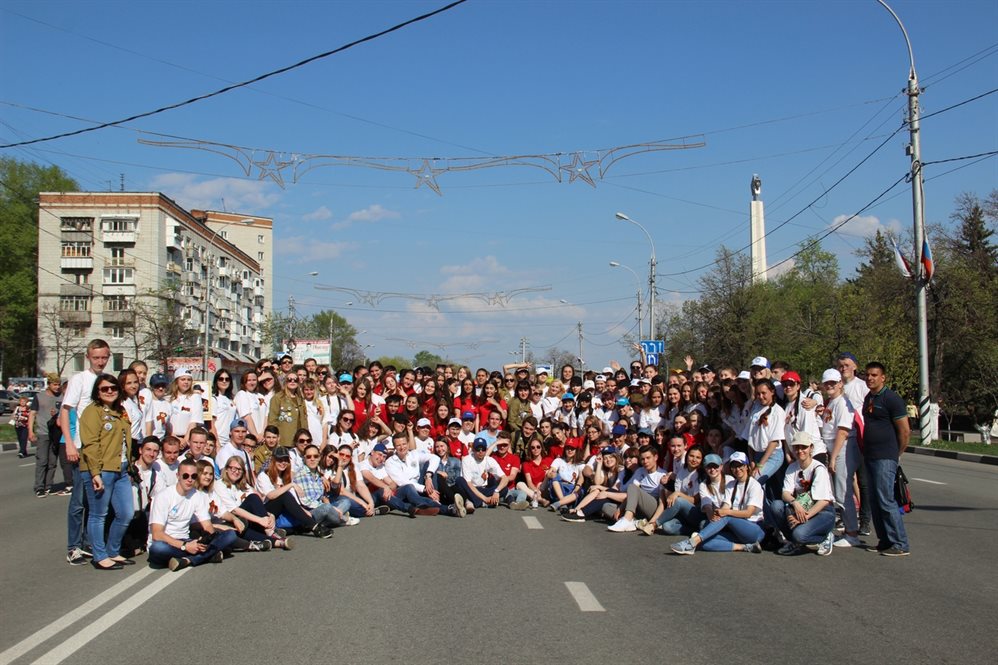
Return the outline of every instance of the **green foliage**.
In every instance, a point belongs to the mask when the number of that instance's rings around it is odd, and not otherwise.
[[[398,370],[410,368],[410,361],[404,357],[398,356],[382,356],[377,359],[384,367],[393,366]]]
[[[365,353],[356,340],[357,330],[342,316],[333,310],[324,310],[314,315],[293,321],[281,312],[273,312],[267,315],[262,327],[262,342],[273,351],[279,350],[282,341],[290,338],[299,339],[330,339],[332,343],[331,366],[335,369],[351,370],[354,366],[365,362]]]
[[[434,369],[437,364],[451,364],[446,360],[438,355],[425,350],[421,350],[415,354],[413,361],[413,367],[427,367]]]
[[[0,273],[0,346],[3,350],[6,374],[12,375],[33,373],[36,361],[35,356],[37,325],[38,223],[36,198],[41,191],[78,191],[78,184],[56,166],[47,167],[0,156],[0,266],[4,266]],[[45,266],[54,272],[58,271],[58,262]]]

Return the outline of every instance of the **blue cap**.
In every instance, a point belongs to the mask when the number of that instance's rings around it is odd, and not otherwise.
[[[607,446],[600,451],[600,455],[618,454],[619,450],[614,446]]]
[[[165,374],[159,373],[154,373],[149,379],[149,386],[151,387],[160,386],[158,385],[166,386],[170,384],[169,380]]]
[[[616,436],[618,435],[622,435],[627,433],[627,427],[620,424],[616,424],[612,429],[612,434]]]
[[[642,428],[638,430],[638,435],[644,435],[650,437],[654,436],[650,429],[646,428]]]
[[[575,400],[575,396],[572,392],[567,392],[562,395],[561,400],[564,401],[573,401]]]
[[[712,453],[707,455],[704,459],[703,463],[704,467],[712,465],[722,466],[723,462],[722,458],[718,455]]]
[[[850,352],[845,352],[838,355],[837,359],[841,360],[846,359],[850,359],[854,363],[858,365],[858,361],[855,355]]]
[[[473,449],[488,449],[488,442],[485,438],[481,437],[477,437],[473,443]]]
[[[231,421],[229,428],[230,430],[238,428],[248,429],[247,425],[245,420],[237,417]]]
[[[616,406],[620,407],[621,406],[625,406],[630,405],[630,402],[628,398],[624,397],[621,397],[616,400]]]
[[[465,411],[467,412],[463,412],[461,418],[466,421],[472,421],[476,418],[474,413],[470,411]]]
[[[341,383],[353,383],[353,378],[351,374],[347,373],[339,374],[338,381]]]
[[[372,452],[379,452],[383,454],[388,454],[388,449],[384,443],[378,443],[372,448]]]

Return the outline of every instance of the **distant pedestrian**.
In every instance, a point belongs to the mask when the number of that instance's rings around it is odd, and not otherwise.
[[[36,496],[42,497],[51,492],[59,459],[61,433],[58,423],[59,411],[61,404],[61,386],[59,374],[48,374],[46,390],[40,393],[33,398],[29,413],[30,420],[28,430],[29,440],[36,442],[36,464],[34,490]]]
[[[18,458],[24,458],[28,456],[27,447],[29,436],[30,408],[29,400],[27,396],[21,396],[16,407],[12,415],[11,422],[14,426],[18,444]]]

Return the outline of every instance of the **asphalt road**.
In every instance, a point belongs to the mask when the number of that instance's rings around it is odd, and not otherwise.
[[[858,550],[836,550],[831,557],[696,553],[692,558],[665,554],[673,537],[607,533],[601,523],[565,524],[546,511],[484,510],[466,519],[379,517],[340,531],[327,542],[300,537],[295,551],[241,554],[223,563],[175,573],[138,566],[108,574],[64,563],[66,497],[34,498],[31,492],[32,469],[12,454],[0,455],[0,527],[6,545],[0,572],[0,663],[116,664],[201,662],[282,663],[329,662],[649,663],[676,660],[685,663],[825,662],[944,663],[992,662],[998,642],[992,624],[997,613],[998,468],[913,455],[903,460],[918,507],[906,519],[913,555],[897,560]]]

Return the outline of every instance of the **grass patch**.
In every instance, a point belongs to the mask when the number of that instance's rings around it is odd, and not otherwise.
[[[3,420],[3,422],[0,426],[0,442],[16,442],[17,439],[14,427],[6,423],[10,418],[9,414],[4,416],[0,416]]]
[[[998,455],[998,445],[993,444],[989,445],[979,442],[961,442],[942,440],[933,440],[931,445],[923,447],[938,450],[945,450],[975,454]],[[919,441],[916,437],[912,437],[911,445],[922,447]]]

